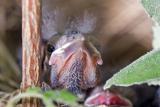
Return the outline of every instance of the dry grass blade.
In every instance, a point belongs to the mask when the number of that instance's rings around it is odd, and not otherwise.
[[[6,107],[7,104],[10,99],[12,99],[12,98],[22,92],[19,90],[17,90],[11,93],[1,92],[0,93],[0,107]],[[17,106],[16,105],[16,107],[17,107]]]
[[[16,63],[15,61],[5,46],[1,40],[0,41],[0,75],[1,73],[0,77],[0,81],[1,85],[0,86],[0,90],[4,88],[5,91],[10,91],[10,89],[11,87],[18,88],[19,84],[17,83],[19,83],[21,79],[20,76],[21,78],[21,73],[19,67]],[[4,87],[2,86],[5,86],[9,88],[7,89]]]

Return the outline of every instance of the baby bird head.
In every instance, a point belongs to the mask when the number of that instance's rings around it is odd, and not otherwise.
[[[71,31],[73,32],[62,35],[56,35],[52,37],[48,43],[48,48],[47,48],[49,55],[49,59],[48,63],[51,67],[51,74],[50,81],[51,79],[51,84],[53,88],[58,87],[66,88],[70,90],[72,92],[76,94],[80,93],[83,90],[94,87],[97,83],[98,78],[97,65],[101,65],[103,63],[99,52],[96,48],[92,42],[91,36],[82,35],[81,33],[76,31]]]

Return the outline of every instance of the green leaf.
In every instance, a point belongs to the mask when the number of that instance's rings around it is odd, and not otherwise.
[[[63,101],[64,103],[64,100],[67,104],[71,105],[75,105],[76,107],[77,103],[76,104],[77,100],[77,97],[66,90],[61,90],[63,91],[59,91],[59,93],[58,93],[56,101],[61,101],[59,102]]]
[[[112,85],[121,86],[129,86],[135,84],[149,83],[147,82],[151,83],[151,81],[155,81],[160,78],[160,50],[155,50],[153,51],[152,51],[148,53],[132,63],[132,64],[129,65],[116,74],[110,79],[107,81],[104,87],[106,90],[106,88],[110,88]]]
[[[42,93],[42,92],[41,88],[37,87],[31,87],[33,88],[28,88],[26,91],[26,93]]]
[[[54,100],[58,97],[56,97],[56,92],[54,91],[47,91],[43,94],[46,98]]]
[[[156,25],[152,27],[153,29],[153,40],[152,45],[154,49],[160,49],[160,26],[158,24],[154,24]]]
[[[73,105],[77,104],[76,101],[77,101],[77,97],[66,90],[62,90],[60,91],[54,90],[56,91],[50,90],[52,91],[47,91],[43,94],[46,98],[54,100],[60,102],[64,102],[70,105],[72,105],[75,104]]]
[[[142,4],[151,17],[154,18],[160,25],[160,0],[141,0]]]
[[[143,6],[147,12],[146,12],[155,22],[154,26],[153,27],[153,43],[152,44],[154,49],[160,48],[160,43],[159,45],[160,41],[160,25],[159,27],[160,23],[160,0],[141,0],[141,2]]]
[[[77,105],[76,100],[77,102],[77,97],[71,93],[66,90],[59,90],[61,91],[55,90],[51,90],[43,92],[39,87],[33,87],[35,88],[30,88],[26,91],[27,93],[42,94],[43,96],[43,100],[48,103],[47,101],[50,100],[54,101],[61,102],[65,103],[69,105]]]

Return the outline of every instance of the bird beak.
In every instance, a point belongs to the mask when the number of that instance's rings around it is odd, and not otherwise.
[[[66,83],[64,82],[64,78],[71,74],[68,73],[74,72],[73,71],[78,73],[78,75],[81,75],[80,85],[80,87],[87,88],[93,87],[95,85],[97,78],[96,79],[97,74],[96,69],[97,65],[102,65],[103,61],[102,62],[101,56],[97,49],[93,46],[91,42],[88,41],[83,37],[77,39],[72,41],[65,44],[61,47],[52,52],[51,56],[49,60],[49,65],[53,66],[57,66],[56,67],[54,71],[58,76],[59,74],[59,78],[62,83]],[[81,74],[79,73],[82,72]],[[63,79],[61,79],[62,77]]]

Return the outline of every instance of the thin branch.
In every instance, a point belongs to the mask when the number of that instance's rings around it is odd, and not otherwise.
[[[41,0],[22,0],[22,45],[23,49],[22,60],[22,84],[21,86],[24,90],[29,87],[35,86],[39,86],[40,84],[41,59],[41,51],[40,47],[41,43],[41,38],[40,34],[41,34],[40,28],[41,24],[40,25],[41,19]],[[22,101],[23,105],[23,107],[39,107],[39,101],[36,99],[26,99]]]

